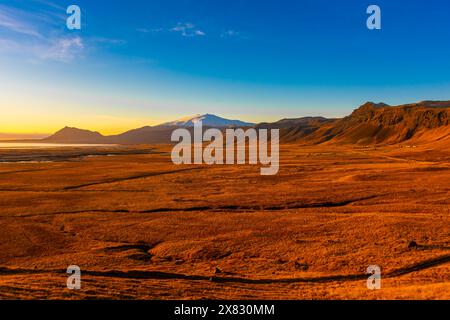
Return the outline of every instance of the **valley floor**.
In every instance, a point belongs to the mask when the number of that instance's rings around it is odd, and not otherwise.
[[[450,153],[431,151],[425,148],[379,148],[309,147],[281,145],[280,170],[278,176],[260,176],[259,166],[175,166],[170,162],[169,147],[159,147],[158,153],[128,152],[111,156],[63,158],[60,162],[37,163],[0,163],[0,298],[5,299],[370,299],[450,299]],[[82,290],[66,289],[66,269],[70,264],[81,267]],[[369,265],[381,266],[381,290],[368,290],[366,270]]]

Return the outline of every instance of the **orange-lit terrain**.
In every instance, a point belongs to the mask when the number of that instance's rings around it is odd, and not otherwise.
[[[275,176],[260,176],[259,166],[174,166],[170,159],[170,146],[157,146],[150,151],[128,147],[114,156],[76,157],[80,150],[54,150],[49,152],[60,155],[59,161],[48,163],[1,163],[0,169],[0,299],[65,299],[254,299],[450,299],[450,153],[447,141],[412,146],[399,144],[377,148],[353,145],[328,145],[306,146],[285,143],[280,146],[280,173]],[[382,268],[382,289],[373,291],[366,288],[366,267],[376,264]],[[82,287],[79,291],[66,289],[66,268],[70,265],[81,266]],[[0,151],[2,158],[27,155],[25,151]]]
[[[156,320],[236,318],[247,319],[289,319],[288,314],[309,307],[304,301],[324,300],[328,303],[313,303],[314,316],[323,310],[348,314],[346,300],[406,300],[403,312],[415,313],[414,300],[450,300],[450,40],[450,1],[334,1],[314,0],[280,1],[110,0],[104,1],[0,0],[0,298],[21,312],[15,300],[29,300],[37,309],[56,306],[58,300],[71,300],[69,312],[82,312],[82,300],[114,300],[96,311],[124,312],[126,319],[141,306]],[[129,308],[122,301],[142,300]],[[374,306],[365,314],[386,311]]]

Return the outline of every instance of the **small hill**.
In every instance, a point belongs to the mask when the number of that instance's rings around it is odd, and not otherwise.
[[[97,132],[86,130],[70,127],[65,127],[49,137],[41,140],[42,142],[55,143],[101,143],[105,142],[105,137]]]

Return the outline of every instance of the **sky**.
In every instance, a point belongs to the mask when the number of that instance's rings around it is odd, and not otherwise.
[[[355,0],[336,1],[322,0],[175,0],[98,0],[0,0],[0,138],[40,136],[51,133],[67,125],[112,134],[147,125],[153,125],[191,115],[209,113],[250,122],[273,121],[288,117],[316,116],[339,117],[347,115],[366,101],[383,102],[394,105],[424,100],[450,100],[450,5],[449,1]],[[66,25],[67,7],[74,4],[81,8],[81,30],[69,30]],[[381,8],[381,30],[369,30],[366,25],[368,6],[374,4]]]

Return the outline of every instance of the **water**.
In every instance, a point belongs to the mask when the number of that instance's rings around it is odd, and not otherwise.
[[[15,149],[13,150],[20,149],[47,149],[62,148],[85,147],[101,147],[116,146],[112,144],[69,144],[47,143],[4,143],[0,142],[0,149]]]

